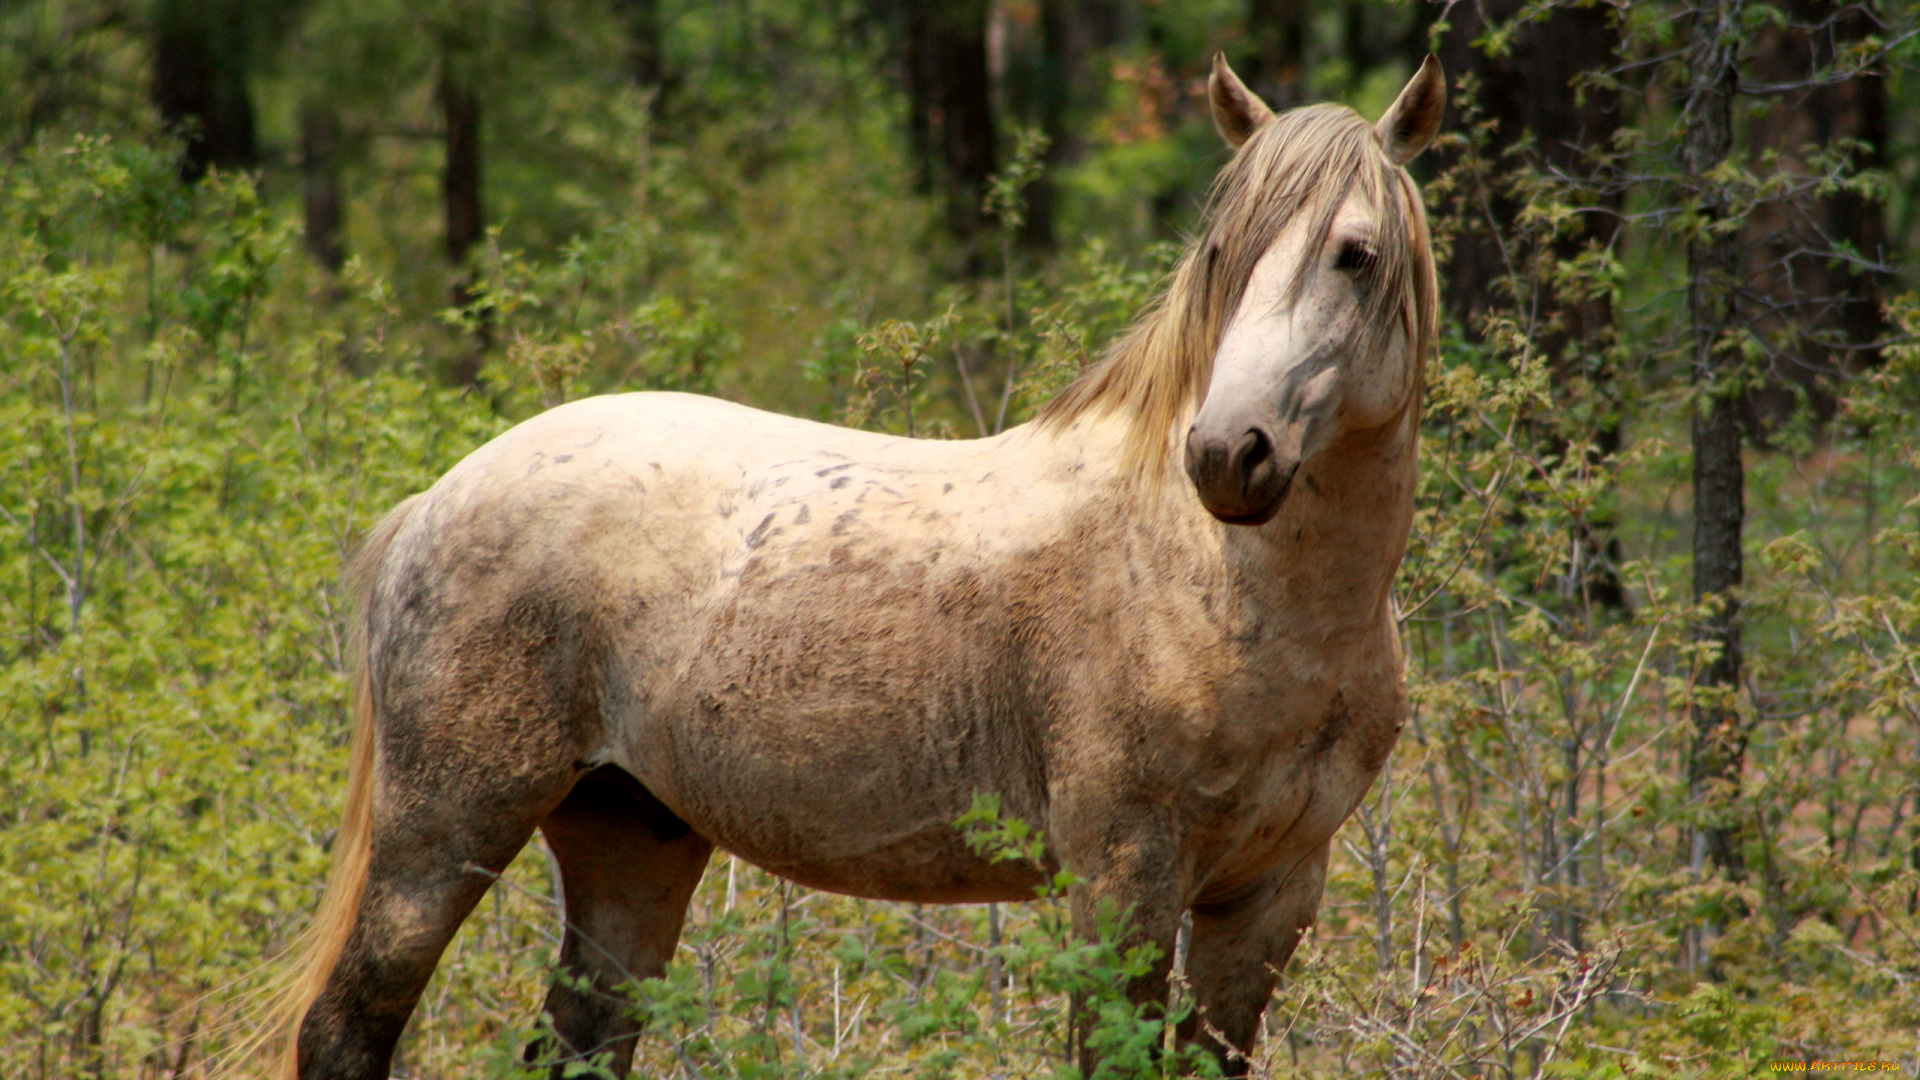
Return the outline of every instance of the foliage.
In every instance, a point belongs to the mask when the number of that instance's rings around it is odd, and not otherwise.
[[[1161,283],[1177,249],[1163,241],[1206,169],[1204,119],[1138,43],[1116,47],[1088,153],[1060,176],[1068,241],[1052,257],[1014,242],[1045,149],[1030,137],[991,189],[1005,242],[994,278],[955,279],[897,145],[892,100],[844,6],[772,5],[748,30],[693,4],[676,8],[677,102],[663,112],[611,80],[600,9],[578,4],[535,27],[525,6],[488,6],[470,48],[487,57],[525,40],[527,67],[498,67],[503,223],[474,257],[467,301],[449,310],[422,150],[384,110],[425,116],[432,61],[415,30],[466,6],[316,5],[289,40],[324,60],[261,71],[283,124],[306,79],[341,88],[340,106],[365,132],[348,267],[329,276],[298,255],[295,200],[268,174],[179,183],[173,150],[133,101],[134,65],[114,18],[88,18],[67,54],[38,23],[6,38],[13,53],[66,60],[0,76],[61,95],[71,127],[13,117],[0,185],[0,1029],[0,1076],[200,1076],[234,1036],[233,1003],[314,909],[344,783],[344,639],[338,569],[369,522],[515,420],[586,392],[649,388],[703,391],[903,434],[986,434],[1020,420],[1092,362]],[[1322,913],[1271,1012],[1256,1075],[1740,1076],[1783,1059],[1912,1059],[1920,951],[1920,302],[1898,301],[1879,363],[1838,387],[1835,416],[1749,458],[1748,680],[1733,703],[1748,726],[1745,774],[1716,810],[1739,821],[1746,877],[1713,874],[1696,840],[1708,810],[1687,784],[1688,710],[1703,698],[1685,544],[1689,515],[1678,249],[1700,229],[1653,121],[1622,133],[1604,178],[1662,177],[1624,194],[1501,157],[1473,109],[1427,191],[1443,253],[1470,229],[1496,230],[1513,264],[1480,324],[1452,327],[1431,370],[1414,538],[1397,586],[1415,711],[1388,771],[1339,836]],[[677,963],[629,995],[647,1028],[639,1068],[690,1077],[1068,1075],[1069,1000],[1078,996],[1115,1077],[1207,1069],[1169,1046],[1168,1020],[1117,993],[1125,976],[1151,961],[1112,911],[1091,941],[1069,934],[1056,875],[1033,905],[926,909],[811,893],[720,856],[698,891]],[[518,1077],[557,944],[554,869],[537,842],[503,877],[449,950],[402,1047],[400,1075]],[[1231,14],[1219,4],[1141,8],[1165,47],[1205,55]],[[1045,863],[1043,838],[984,797],[960,824],[985,851]],[[1568,304],[1600,298],[1626,313],[1611,338],[1574,343],[1557,321]],[[1754,158],[1717,174],[1748,213],[1785,184],[1777,164]],[[1896,174],[1829,160],[1834,188],[1907,199]],[[1639,2],[1620,16],[1656,58],[1673,20]],[[1590,244],[1576,225],[1621,197],[1621,239]],[[1353,66],[1326,86],[1373,100],[1394,80]],[[471,349],[484,357],[478,386],[449,389],[443,373]],[[783,65],[746,64],[754,33],[778,43]],[[1509,195],[1525,213],[1489,223],[1481,207]],[[1649,115],[1674,121],[1655,63]],[[1626,603],[1596,598],[1609,573]]]

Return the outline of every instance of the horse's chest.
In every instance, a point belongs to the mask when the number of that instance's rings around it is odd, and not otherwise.
[[[1366,685],[1341,687],[1328,696],[1315,715],[1294,733],[1291,747],[1282,747],[1282,753],[1291,752],[1303,766],[1334,756],[1369,776],[1378,771],[1394,746],[1404,722],[1405,706],[1397,679],[1383,675]]]
[[[1323,844],[1342,823],[1376,777],[1397,740],[1405,717],[1404,696],[1396,677],[1385,675],[1369,680],[1350,680],[1330,686],[1298,686],[1274,689],[1233,723],[1224,717],[1192,759],[1195,767],[1187,779],[1196,813],[1188,829],[1214,850],[1215,878],[1230,880],[1248,879]]]
[[[1306,769],[1319,769],[1328,758],[1339,758],[1369,772],[1377,770],[1395,743],[1405,715],[1404,688],[1395,664],[1369,661],[1373,654],[1388,650],[1364,647],[1353,649],[1347,657],[1315,657],[1290,669],[1270,662],[1240,664],[1220,680],[1189,728],[1200,760],[1225,767],[1234,778],[1256,785]]]

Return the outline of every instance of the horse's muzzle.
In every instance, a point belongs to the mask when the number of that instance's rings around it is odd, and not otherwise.
[[[1185,468],[1205,508],[1222,522],[1240,525],[1261,525],[1272,519],[1284,501],[1299,463],[1298,459],[1280,461],[1272,436],[1256,426],[1231,439],[1202,435],[1198,428],[1190,430],[1186,443]]]

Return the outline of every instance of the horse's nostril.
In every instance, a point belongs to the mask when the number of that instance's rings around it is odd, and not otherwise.
[[[1210,434],[1196,425],[1186,440],[1186,469],[1204,506],[1218,519],[1229,524],[1258,525],[1270,520],[1286,490],[1292,466],[1280,458],[1281,445],[1262,427],[1247,427],[1237,439],[1224,433]]]
[[[1234,455],[1238,461],[1239,473],[1243,486],[1250,487],[1255,474],[1262,466],[1271,460],[1273,450],[1271,442],[1260,429],[1250,429],[1243,437]]]

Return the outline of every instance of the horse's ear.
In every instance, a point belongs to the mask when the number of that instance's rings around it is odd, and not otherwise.
[[[1228,145],[1237,149],[1263,124],[1272,119],[1273,111],[1245,86],[1228,65],[1223,53],[1216,52],[1208,85],[1208,93],[1212,117],[1217,130]]]
[[[1430,143],[1438,131],[1445,110],[1446,94],[1444,74],[1437,58],[1430,54],[1376,126],[1376,135],[1389,160],[1396,166],[1404,165],[1420,154]]]

